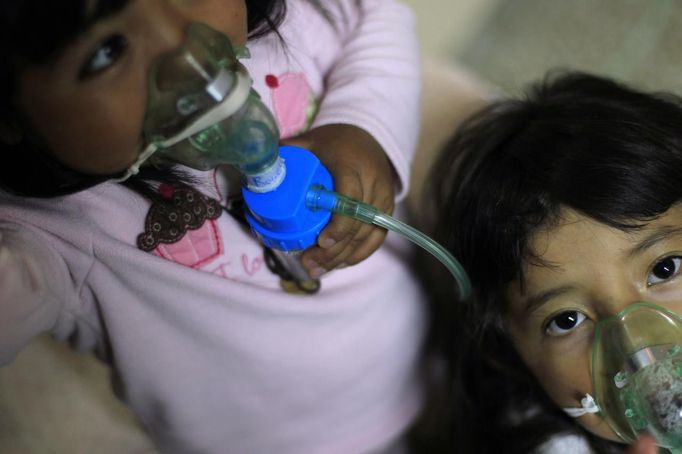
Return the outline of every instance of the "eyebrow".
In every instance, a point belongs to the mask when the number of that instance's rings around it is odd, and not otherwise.
[[[562,295],[571,292],[576,288],[574,286],[566,285],[564,286],[555,287],[531,296],[528,298],[526,300],[524,311],[527,315],[528,314],[534,311],[539,307],[545,304],[552,299]]]
[[[632,257],[641,254],[661,241],[669,239],[674,236],[682,235],[682,227],[670,226],[664,226],[655,230],[643,239],[628,252],[628,257]]]

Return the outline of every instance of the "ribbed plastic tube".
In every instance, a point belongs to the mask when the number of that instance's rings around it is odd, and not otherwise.
[[[381,212],[375,207],[318,186],[310,189],[307,195],[306,204],[311,210],[318,210],[322,209],[353,218],[365,223],[375,225],[397,233],[403,236],[424,249],[440,261],[450,272],[457,283],[460,299],[465,300],[471,295],[471,284],[467,274],[457,259],[442,246],[427,235],[405,223],[394,218],[387,214]]]

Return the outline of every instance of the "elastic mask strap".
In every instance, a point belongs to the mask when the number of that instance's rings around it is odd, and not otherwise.
[[[562,410],[572,417],[579,417],[589,413],[591,414],[599,412],[599,408],[594,399],[590,394],[586,394],[584,398],[581,401],[581,407],[574,407],[562,408]]]
[[[120,183],[137,174],[142,164],[147,160],[159,149],[168,148],[226,118],[233,114],[242,107],[247,100],[250,93],[251,83],[251,79],[243,68],[236,72],[237,77],[234,88],[226,98],[197,119],[182,131],[175,136],[157,143],[155,142],[148,144],[136,160],[126,171],[122,177],[116,178],[112,178],[112,181]]]

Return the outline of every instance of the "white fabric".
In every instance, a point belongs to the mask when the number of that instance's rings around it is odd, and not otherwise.
[[[593,451],[590,447],[586,439],[577,435],[560,435],[551,438],[534,451],[534,454],[593,454]]]

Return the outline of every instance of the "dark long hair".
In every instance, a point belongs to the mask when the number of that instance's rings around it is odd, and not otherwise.
[[[587,434],[550,402],[513,348],[501,318],[505,311],[505,291],[514,280],[523,284],[522,263],[538,261],[527,245],[536,228],[554,223],[561,207],[569,207],[604,224],[623,230],[636,229],[662,214],[682,198],[682,99],[669,94],[647,94],[606,79],[583,73],[552,73],[542,82],[532,87],[524,98],[497,101],[468,120],[443,151],[430,173],[434,237],[456,255],[470,275],[475,295],[466,303],[456,303],[452,290],[442,282],[449,282],[435,267],[429,274],[436,303],[434,341],[448,357],[450,375],[430,423],[442,446],[451,447],[451,452],[494,453],[527,453],[554,434],[565,433],[584,433],[598,452],[618,452],[619,446]]]
[[[16,88],[16,77],[22,68],[47,63],[54,58],[74,39],[92,23],[123,8],[130,0],[97,0],[95,11],[87,11],[87,0],[3,0],[0,4],[0,85],[0,128],[15,125],[26,128],[15,109],[13,100]],[[0,140],[0,154],[2,161],[0,168],[0,188],[18,195],[36,197],[52,197],[76,192],[104,181],[110,177],[88,175],[72,170],[54,158],[40,139],[23,133],[22,141],[14,144],[7,144]],[[255,39],[271,32],[276,32],[286,13],[286,0],[246,0],[248,19],[249,39]],[[138,175],[123,184],[149,197],[156,197],[148,181],[186,181],[188,177],[170,167],[164,168],[144,167]]]

